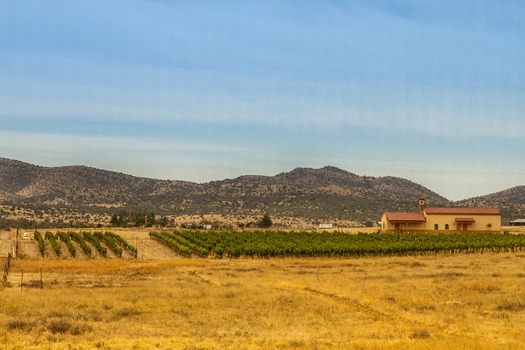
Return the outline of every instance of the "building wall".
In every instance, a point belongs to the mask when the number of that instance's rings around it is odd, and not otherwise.
[[[408,223],[398,223],[400,232],[422,232],[426,231],[426,227],[424,222],[418,223]],[[392,233],[396,232],[396,223],[391,222],[387,220],[386,215],[383,215],[381,222],[381,232],[386,233]]]
[[[467,224],[467,232],[490,232],[501,233],[501,216],[497,215],[460,215],[440,214],[426,215],[427,221],[424,223],[398,223],[400,231],[405,233],[412,232],[447,233],[454,233],[458,232],[458,223],[456,223],[456,218],[473,218],[476,222]],[[386,233],[391,233],[396,232],[396,223],[389,222],[384,214],[381,221],[381,232]],[[435,224],[438,224],[438,230],[435,229]],[[448,224],[448,229],[446,229],[446,224]],[[490,228],[486,225],[491,224]]]
[[[461,227],[457,227],[462,223],[456,223],[456,218],[473,218],[476,222],[467,224],[467,232],[501,232],[501,216],[497,215],[462,215],[438,214],[428,215],[425,213],[427,219],[426,226],[428,232],[457,232],[461,230]],[[449,230],[445,229],[447,223],[449,226]],[[435,230],[436,223],[438,226],[438,230]],[[490,228],[487,226],[491,224]]]

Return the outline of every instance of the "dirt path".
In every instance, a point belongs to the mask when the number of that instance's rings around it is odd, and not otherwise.
[[[60,258],[67,259],[71,259],[75,258],[69,249],[67,245],[64,241],[60,240],[58,241],[61,246],[61,249]],[[75,254],[77,253],[76,251]]]
[[[386,318],[390,319],[390,316],[386,315],[386,314],[372,308],[364,305],[358,302],[357,300],[342,296],[338,295],[334,293],[325,292],[317,289],[307,287],[303,290],[309,293],[324,297],[345,304],[353,309],[358,312],[377,318]]]
[[[44,256],[45,258],[52,259],[60,258],[60,256],[57,256],[57,255],[50,242],[48,241],[50,240],[44,240],[45,247]],[[35,244],[36,246],[36,242],[35,240]]]
[[[19,242],[18,255],[18,257],[25,258],[30,258],[32,259],[41,257],[40,253],[38,250],[38,246],[36,242],[31,240],[32,241],[23,241]],[[13,244],[15,244],[14,241]]]
[[[174,251],[163,244],[159,242],[149,238],[145,238],[136,240],[136,245],[138,252],[137,258],[146,260],[151,259],[155,260],[160,259],[172,259],[181,258],[181,256]],[[130,240],[131,244],[135,244],[135,241],[131,241]]]
[[[89,260],[90,258],[91,257],[87,255],[82,248],[82,246],[77,242],[73,240],[71,241],[76,250],[76,254],[75,258],[77,259],[84,260]]]

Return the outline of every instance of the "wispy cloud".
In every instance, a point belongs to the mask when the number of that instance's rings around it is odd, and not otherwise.
[[[374,164],[402,163],[409,158],[440,173],[432,164],[442,164],[453,179],[455,163],[471,161],[471,168],[480,169],[488,162],[495,168],[519,155],[525,139],[521,129],[525,98],[524,4],[515,2],[430,1],[398,1],[232,2],[110,1],[97,0],[86,2],[54,1],[3,2],[0,6],[0,89],[1,155],[42,164],[87,164],[139,174],[179,178],[183,167],[187,178],[212,179],[246,173],[269,174],[311,164],[348,164],[350,168],[374,158]],[[490,182],[493,176],[487,173],[478,177]],[[463,180],[470,178],[469,172],[460,172]]]
[[[110,152],[140,153],[144,151],[149,152],[161,152],[165,153],[178,152],[226,153],[251,154],[261,152],[261,150],[211,142],[195,142],[191,140],[171,140],[143,137],[119,137],[97,136],[82,136],[58,134],[26,132],[12,132],[0,131],[0,145],[3,151],[10,151],[23,149],[30,150],[37,148],[44,153],[51,151],[55,152],[61,150],[66,153],[111,151]]]
[[[457,6],[470,23],[484,24],[484,19],[466,15],[472,6],[433,3],[429,8],[410,1],[374,1],[335,6],[309,4],[299,7],[282,4],[245,4],[238,9],[230,3],[225,6],[153,3],[136,1],[121,9],[121,16],[109,16],[119,6],[98,2],[77,7],[65,2],[60,6],[39,6],[43,12],[58,11],[68,15],[55,22],[44,16],[35,22],[23,23],[7,16],[4,29],[19,40],[3,36],[4,50],[0,57],[0,71],[4,77],[0,83],[0,118],[40,118],[50,120],[93,120],[150,121],[172,124],[182,122],[230,125],[279,125],[291,128],[325,128],[334,129],[360,127],[456,137],[468,129],[470,135],[508,137],[522,137],[518,131],[525,99],[523,82],[525,51],[516,48],[518,36],[477,24],[477,33],[456,19],[451,7]],[[22,10],[10,5],[6,13],[15,16]],[[429,24],[426,18],[432,13],[442,19]],[[83,19],[85,15],[100,26],[95,27]],[[345,15],[337,14],[340,6],[346,7]],[[391,16],[401,17],[402,21],[390,21]]]

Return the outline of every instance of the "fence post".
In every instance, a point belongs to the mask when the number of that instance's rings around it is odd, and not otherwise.
[[[18,257],[19,241],[19,230],[17,227],[16,234],[16,248],[15,257]]]
[[[8,276],[9,274],[12,256],[11,253],[8,253],[7,259],[4,265],[2,281],[2,289],[6,287],[5,286],[7,283]]]

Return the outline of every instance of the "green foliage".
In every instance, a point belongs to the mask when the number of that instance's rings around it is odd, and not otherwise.
[[[102,242],[114,252],[118,257],[122,257],[123,248],[127,250],[134,256],[137,257],[137,249],[120,236],[109,232],[104,233],[100,232],[96,232],[93,234],[86,232],[79,233],[73,232],[57,232],[56,236],[50,232],[46,232],[45,239],[50,241],[50,243],[57,255],[60,256],[61,252],[61,246],[58,240],[60,240],[64,242],[73,256],[75,257],[77,250],[71,241],[77,241],[87,256],[91,257],[92,253],[92,249],[86,242],[86,240],[95,246],[96,248],[103,257],[107,257],[107,249],[102,243]],[[37,230],[34,235],[35,239],[38,243],[38,248],[43,257],[44,256],[45,248],[45,240]]]
[[[103,257],[106,257],[107,255],[107,248],[103,247],[101,244],[99,239],[90,233],[88,232],[82,232],[82,235],[84,239],[92,243]]]
[[[269,215],[270,214],[264,214],[263,218],[257,223],[257,226],[261,228],[268,228],[272,227],[273,223]]]
[[[245,256],[254,257],[298,256],[305,257],[341,257],[382,256],[424,254],[443,252],[451,254],[458,253],[477,253],[521,250],[525,245],[525,235],[504,235],[491,233],[481,234],[362,234],[353,235],[343,233],[313,232],[252,231],[233,232],[226,231],[175,231],[171,232],[152,232],[149,236],[162,242],[182,255],[187,257],[196,256],[237,257]]]
[[[64,241],[69,250],[73,257],[77,256],[76,255],[76,249],[74,245],[72,243],[69,234],[64,232],[57,232],[57,237],[63,241]]]
[[[61,247],[55,236],[50,232],[46,232],[45,235],[45,237],[50,243],[57,256],[60,256],[61,248]]]
[[[151,227],[157,223],[154,212],[149,212],[145,211],[146,210],[137,212],[133,211],[121,211],[118,215],[116,214],[112,215],[110,222],[111,226],[124,227],[139,227],[143,226],[147,227]],[[165,218],[160,221],[167,224],[167,219]]]
[[[38,243],[38,248],[43,258],[45,251],[45,243],[43,238],[41,234],[37,231],[34,234],[34,238],[36,239]]]
[[[78,233],[74,232],[69,232],[70,239],[71,239],[79,243],[85,254],[91,257],[92,249],[86,243],[82,235]]]
[[[172,249],[176,251],[180,254],[187,257],[191,257],[194,251],[188,245],[185,240],[174,233],[160,232],[161,233],[155,232],[150,232],[150,237],[156,240],[161,242]]]
[[[96,237],[102,241],[104,241],[107,246],[119,257],[122,257],[122,248],[119,247],[116,243],[113,237],[108,235],[105,235],[101,232],[95,232],[94,235]]]
[[[137,257],[137,248],[130,244],[123,238],[119,235],[110,232],[106,232],[105,235],[111,238],[118,244],[122,247],[127,250],[135,257]]]

